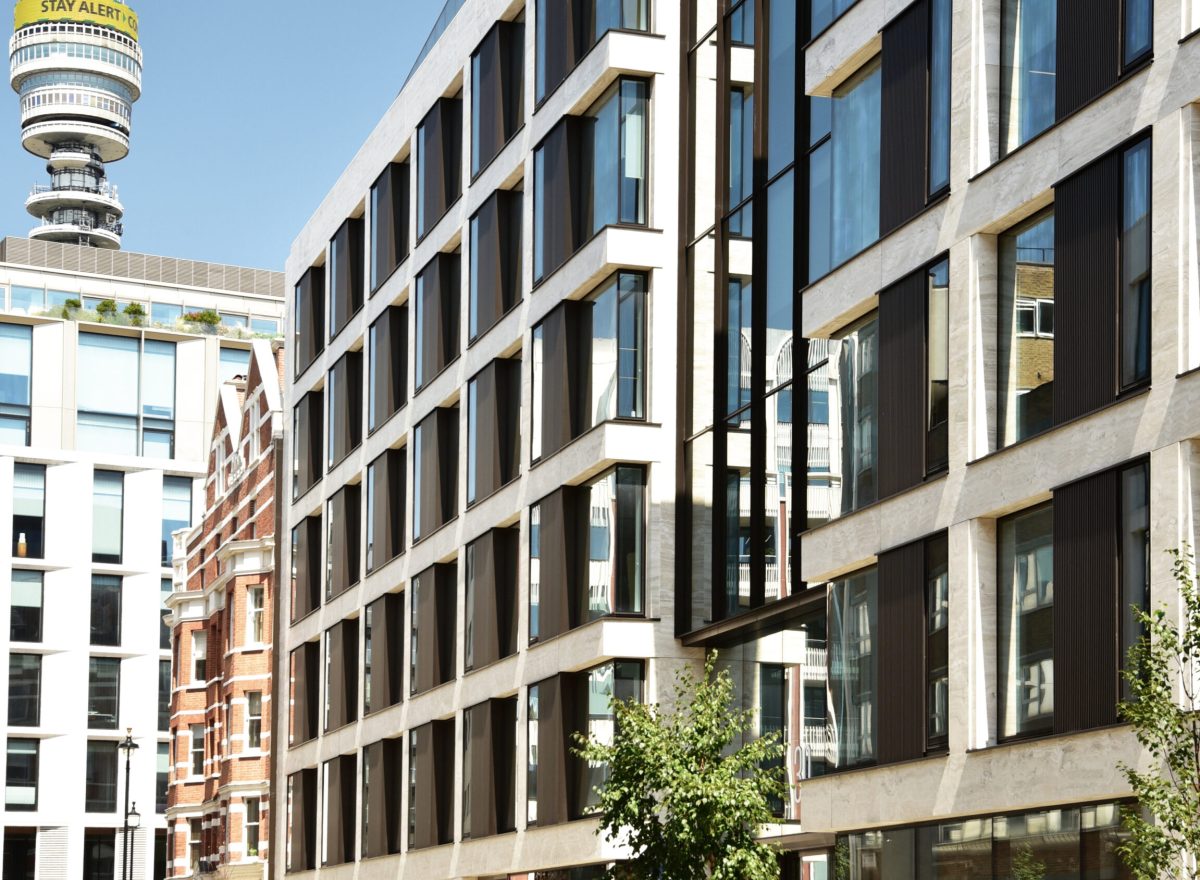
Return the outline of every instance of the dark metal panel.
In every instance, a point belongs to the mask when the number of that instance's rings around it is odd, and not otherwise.
[[[460,269],[460,255],[456,253],[440,253],[420,272],[421,324],[417,329],[422,341],[419,370],[420,388],[426,384],[459,355]]]
[[[454,407],[436,409],[437,439],[436,447],[439,496],[438,503],[439,527],[457,516],[458,493],[457,488],[459,432],[458,425],[459,410]]]
[[[299,376],[313,361],[324,348],[325,266],[310,267],[301,278],[295,289],[295,331],[298,338],[295,356],[295,375]]]
[[[409,236],[409,167],[407,162],[390,163],[374,184],[371,221],[372,229],[372,271],[375,289],[381,285],[407,255]]]
[[[502,71],[504,66],[503,50],[501,44],[501,28],[504,23],[498,21],[486,35],[476,51],[478,62],[477,74],[472,78],[473,121],[475,128],[473,136],[478,152],[472,156],[473,168],[482,168],[496,155],[506,139],[504,132],[503,92],[504,88]]]
[[[1116,723],[1116,707],[1120,697],[1117,673],[1119,666],[1119,582],[1117,533],[1119,521],[1119,471],[1106,471],[1054,491],[1054,605],[1053,610],[1054,646],[1054,732],[1065,733]]]
[[[414,730],[411,735],[415,738],[415,787],[416,791],[415,830],[409,842],[410,850],[452,842],[452,821],[454,758],[453,748],[455,742],[454,721],[445,721],[433,721]]]
[[[316,768],[308,768],[290,775],[292,800],[291,829],[292,844],[289,851],[288,870],[293,872],[310,870],[316,867],[316,841],[318,837],[316,825],[317,774]]]
[[[566,675],[562,674],[538,683],[538,723],[537,728],[538,762],[536,771],[537,793],[537,826],[543,827],[568,821],[567,738],[569,730],[565,725],[564,708],[565,691],[569,689]]]
[[[1117,319],[1119,276],[1118,245],[1120,230],[1120,153],[1114,151],[1055,186],[1055,331],[1053,398],[1053,413],[1056,424],[1090,412],[1113,401],[1117,390]]]
[[[517,698],[491,699],[491,762],[493,801],[495,808],[495,822],[496,834],[516,830],[516,808],[515,803]]]
[[[332,305],[330,317],[330,336],[336,336],[363,303],[364,240],[365,228],[363,218],[349,218],[341,226],[330,243],[331,255],[330,265],[332,270],[330,297]]]
[[[881,69],[881,104],[880,235],[884,235],[913,217],[925,207],[927,187],[928,80],[930,29],[929,0],[918,0],[884,27]]]
[[[918,541],[880,554],[878,574],[878,629],[877,633],[878,669],[878,759],[880,764],[917,758],[924,755],[925,684],[924,653],[925,612],[924,585],[925,562],[924,541]]]
[[[370,704],[365,706],[365,712],[374,712],[401,702],[403,695],[402,687],[403,665],[406,642],[403,626],[404,593],[389,593],[371,604],[371,683]]]
[[[357,483],[344,486],[330,501],[330,528],[332,536],[329,546],[329,573],[328,596],[333,598],[358,582],[360,575],[360,520],[361,516],[360,487]]]
[[[326,798],[326,865],[341,864],[354,861],[354,849],[355,783],[357,772],[357,758],[353,755],[342,755],[327,762],[328,774]]]
[[[443,97],[437,101],[421,122],[417,136],[422,140],[419,146],[424,182],[422,213],[423,226],[417,230],[419,238],[424,236],[440,218],[461,193],[462,102],[460,98]]]
[[[499,361],[494,361],[474,377],[476,404],[471,430],[475,443],[475,487],[473,500],[482,499],[493,493],[501,484],[499,453],[500,436],[498,420],[500,414],[497,396],[497,372]]]
[[[471,762],[468,771],[470,775],[470,799],[464,819],[468,824],[463,834],[475,839],[497,834],[496,798],[493,759],[493,723],[491,702],[485,702],[465,710],[469,716],[471,747]]]
[[[911,274],[882,292],[879,299],[879,494],[884,497],[920,484],[925,477],[926,400],[926,272],[922,270]]]
[[[472,668],[483,666],[499,659],[499,622],[497,618],[498,604],[497,600],[495,530],[485,533],[470,546],[471,564],[469,576],[472,580],[470,595],[472,606],[469,610]]]
[[[1118,81],[1121,65],[1120,44],[1121,0],[1057,0],[1056,81],[1056,118],[1060,120],[1096,98]]]
[[[387,830],[388,826],[386,761],[385,754],[385,741],[381,740],[367,745],[363,750],[364,760],[364,775],[366,779],[366,799],[364,805],[364,829],[362,845],[362,855],[369,858],[388,854]]]
[[[392,306],[374,323],[373,348],[371,355],[372,384],[371,389],[374,418],[373,429],[383,424],[406,401],[407,363],[407,306]]]
[[[548,276],[590,238],[591,198],[591,142],[592,120],[582,117],[566,116],[549,133],[539,149],[543,158],[542,228],[536,233],[542,236],[543,264],[541,277]]]
[[[542,458],[547,457],[583,433],[591,427],[591,364],[592,306],[590,302],[565,301],[549,313],[543,322],[543,349],[541,395],[542,421]]]

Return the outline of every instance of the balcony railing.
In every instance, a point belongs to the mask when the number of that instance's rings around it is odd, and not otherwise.
[[[58,185],[38,184],[32,186],[30,193],[31,197],[53,192],[84,192],[109,198],[118,201],[118,188],[107,181],[105,181],[97,185],[73,184]]]

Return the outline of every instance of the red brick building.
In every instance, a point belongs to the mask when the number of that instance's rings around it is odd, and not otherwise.
[[[171,750],[167,817],[172,851],[170,877],[264,878],[269,851],[272,632],[276,561],[275,480],[282,450],[281,348],[278,343],[255,340],[247,376],[238,376],[222,385],[209,453],[204,520],[188,532],[176,533],[175,589],[168,602],[172,639]]]

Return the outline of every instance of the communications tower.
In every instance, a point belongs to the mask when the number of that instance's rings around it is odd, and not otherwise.
[[[137,13],[121,0],[17,0],[14,11],[14,33],[10,42],[11,85],[20,97],[23,147],[46,161],[51,182],[34,186],[26,202],[27,211],[42,222],[30,232],[30,238],[111,249],[121,247],[123,208],[114,185],[107,178],[106,165],[128,155],[133,103],[140,97],[143,55],[138,41]]]

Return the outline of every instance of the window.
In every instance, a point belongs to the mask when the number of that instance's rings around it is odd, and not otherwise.
[[[21,828],[9,826],[5,828],[3,852],[4,880],[35,880],[37,873],[37,839],[38,833],[36,828]],[[2,302],[3,290],[0,288],[0,302]]]
[[[876,706],[878,694],[875,685],[878,669],[875,641],[877,622],[877,570],[869,569],[830,584],[829,592],[828,653],[829,670],[828,674],[829,710],[832,716],[841,720],[835,731],[836,742],[829,742],[833,766],[840,769],[872,762],[876,757]]]
[[[648,31],[650,26],[650,0],[597,0],[593,5],[581,0],[536,0],[535,100],[539,103],[560,84],[594,45],[610,30]]]
[[[171,660],[160,660],[158,678],[158,731],[166,731],[170,729],[172,687],[171,666]]]
[[[237,377],[248,378],[250,358],[251,353],[249,349],[226,347],[221,347],[220,352],[220,367],[219,378],[222,383],[229,382]]]
[[[11,308],[14,313],[30,315],[40,312],[45,306],[45,289],[25,286],[13,286],[11,290]]]
[[[926,704],[926,749],[944,749],[948,742],[949,702],[948,644],[949,612],[948,544],[945,535],[925,543],[925,591],[926,645],[925,650]]]
[[[639,273],[620,272],[608,284],[592,296],[592,355],[591,385],[593,423],[598,424],[612,418],[644,418],[645,323],[646,276]]]
[[[362,854],[364,858],[399,853],[401,849],[401,832],[402,824],[401,801],[404,745],[401,737],[373,742],[362,750],[363,773],[362,790]]]
[[[188,856],[189,872],[196,877],[200,874],[203,833],[203,820],[199,818],[188,819]]]
[[[253,333],[258,336],[280,337],[280,322],[276,319],[250,316],[250,328]]]
[[[454,680],[456,672],[457,566],[454,562],[432,565],[411,579],[409,591],[411,597],[410,660],[410,694],[417,694]]]
[[[447,721],[433,721],[409,732],[409,781],[408,846],[409,850],[451,843],[453,839],[454,765],[455,724],[452,719]],[[444,809],[421,808],[427,804],[445,805]]]
[[[342,864],[354,861],[355,806],[357,767],[357,755],[343,755],[322,763],[324,806],[322,813],[323,827],[321,836],[323,864],[328,865]]]
[[[12,653],[9,659],[9,683],[8,724],[13,727],[37,727],[40,723],[40,679],[42,660],[41,655]]]
[[[329,336],[332,340],[362,307],[364,298],[363,294],[364,222],[363,218],[351,218],[344,222],[329,243],[328,256],[329,322]]]
[[[472,342],[492,327],[520,302],[522,285],[522,255],[523,193],[518,190],[498,190],[487,199],[470,221],[469,312],[469,338]]]
[[[320,717],[318,697],[320,678],[321,645],[319,641],[305,643],[291,652],[290,660],[290,677],[289,681],[291,710],[290,715],[289,744],[294,745],[313,739],[318,733]]]
[[[30,442],[32,358],[32,327],[5,323],[0,323],[0,445],[28,446]]]
[[[810,98],[811,117],[809,215],[809,280],[813,282],[861,251],[877,239],[880,231],[880,156],[881,66],[878,57],[834,90],[832,98]]]
[[[437,408],[416,426],[413,437],[413,540],[417,541],[427,536],[457,516],[458,408]]]
[[[151,324],[169,328],[174,328],[177,322],[183,318],[183,307],[180,305],[156,302],[151,302],[150,307]]]
[[[173,455],[175,397],[175,343],[93,333],[79,333],[77,373],[77,448],[88,451],[167,458]]]
[[[407,447],[388,450],[368,466],[366,483],[367,501],[367,533],[366,562],[368,571],[372,571],[404,552],[405,524]]]
[[[261,798],[248,798],[244,800],[245,814],[244,824],[246,855],[252,858],[258,857],[259,852],[261,810]]]
[[[940,470],[948,464],[949,401],[949,261],[943,260],[928,270],[927,282],[926,331],[926,411],[925,469],[927,474]]]
[[[13,558],[45,558],[45,510],[46,470],[45,466],[20,463],[14,463],[13,514]]]
[[[189,728],[190,738],[190,776],[194,778],[203,777],[204,773],[205,735],[205,729],[203,724],[190,724]]]
[[[173,581],[168,578],[161,578],[160,583],[159,634],[159,650],[171,650],[171,628],[166,621],[166,616],[169,612],[167,602],[173,591]]]
[[[248,691],[246,694],[247,706],[246,710],[247,714],[246,729],[247,748],[251,750],[261,750],[262,733],[263,695],[261,691]]]
[[[11,572],[11,598],[10,641],[35,643],[42,641],[43,609],[43,573],[39,571],[28,571],[14,568]]]
[[[330,469],[342,461],[352,451],[360,445],[362,437],[362,353],[352,351],[345,354],[329,372],[327,387],[328,409],[328,465]]]
[[[369,333],[369,361],[368,430],[373,431],[384,423],[405,404],[407,397],[408,319],[408,305],[397,307],[390,307],[371,325]]]
[[[192,635],[192,668],[191,684],[200,685],[207,683],[206,668],[207,634],[202,630],[193,630]]]
[[[266,642],[265,623],[264,587],[248,587],[247,592],[246,626],[245,635],[246,643],[252,645],[260,645]]]
[[[1054,698],[1053,610],[1054,602],[1054,581],[1053,508],[1047,505],[1001,520],[999,526],[999,688],[999,734],[1002,739],[1028,734],[1048,732],[1053,725]]]
[[[118,730],[120,688],[121,660],[116,658],[98,657],[90,657],[89,662],[89,682],[87,720],[88,729],[97,730]]]
[[[342,621],[327,630],[325,636],[324,693],[324,728],[326,732],[340,728],[356,720],[358,711],[358,647],[359,621],[355,618]]]
[[[291,595],[292,622],[298,621],[321,605],[323,574],[321,564],[321,558],[324,535],[321,516],[309,516],[292,530],[292,550]]]
[[[518,359],[497,359],[468,382],[467,393],[468,444],[467,455],[467,503],[471,504],[490,495],[517,477],[519,472],[520,446],[519,428],[521,365]]]
[[[1047,211],[1001,235],[999,241],[1000,272],[998,373],[1000,386],[997,447],[1005,447],[1045,430],[1053,424],[1054,338],[1053,312],[1055,293],[1055,219],[1052,211]]]
[[[468,671],[494,662],[517,651],[517,614],[519,543],[519,528],[500,528],[487,532],[465,548],[466,573],[464,652],[464,666]]]
[[[743,84],[729,88],[729,189],[728,204],[732,210],[744,202],[751,196],[753,185],[753,149],[754,91],[751,85]],[[748,206],[732,217],[729,224],[731,236],[750,238],[752,234],[752,208]],[[748,0],[739,9],[753,8],[753,0]]]
[[[1122,219],[1120,248],[1121,270],[1120,312],[1121,388],[1126,389],[1150,379],[1151,284],[1150,142],[1147,138],[1122,154]],[[1125,4],[1127,17],[1131,8],[1147,5],[1134,0]]]
[[[111,829],[86,829],[84,835],[83,880],[108,880],[114,876],[115,854],[115,831]]]
[[[1002,0],[1001,38],[1000,151],[1002,156],[1031,139],[1054,123],[1056,117],[1057,3],[1044,0]]]
[[[371,271],[370,286],[373,293],[378,289],[408,255],[409,241],[409,166],[406,162],[390,163],[371,188]]]
[[[87,747],[85,798],[85,808],[86,812],[107,813],[115,813],[117,809],[117,781],[118,743],[109,741],[88,741]],[[108,877],[112,876],[111,858]]]
[[[416,315],[415,338],[415,388],[421,389],[459,356],[460,275],[460,255],[456,253],[439,253],[417,276],[415,286]]]
[[[156,758],[156,792],[155,813],[162,814],[166,812],[168,804],[170,764],[170,747],[168,743],[158,743]]]
[[[462,782],[461,795],[462,837],[475,839],[515,830],[515,805],[512,794],[515,790],[516,757],[513,745],[517,719],[517,697],[505,699],[494,699],[464,710],[462,734]]]
[[[416,209],[417,238],[423,238],[461,195],[461,159],[463,115],[461,93],[455,96],[440,98],[418,126],[415,137],[417,202]]]
[[[93,478],[92,561],[100,563],[120,564],[122,560],[123,480],[124,475],[120,472],[96,470]]]
[[[948,187],[950,182],[950,148],[951,66],[952,47],[951,32],[952,6],[951,0],[930,0],[930,42],[929,79],[928,192],[933,195]]]
[[[324,393],[320,390],[313,390],[304,395],[293,411],[293,499],[299,498],[320,480],[323,472],[322,464],[324,435],[322,429],[324,418]]]
[[[471,57],[471,172],[473,178],[493,159],[523,125],[524,117],[524,22],[502,22],[495,24]]]
[[[295,362],[295,375],[299,377],[324,349],[325,339],[325,266],[309,267],[294,289],[294,331],[291,349]]]
[[[821,33],[831,23],[854,4],[857,0],[812,0],[811,5],[809,33],[812,37]]]
[[[90,644],[96,646],[117,647],[121,646],[122,578],[115,576],[97,575],[93,574],[91,586]]]
[[[1138,62],[1151,52],[1153,39],[1153,0],[1126,0],[1122,4],[1123,13],[1122,46],[1123,65],[1128,68]]]
[[[594,235],[609,224],[647,224],[647,188],[649,104],[649,84],[644,80],[621,78],[581,117],[566,116],[537,147],[534,156],[534,282],[538,282],[554,271]]]
[[[1148,611],[1150,602],[1150,541],[1149,466],[1147,462],[1142,462],[1120,471],[1120,520],[1119,524],[1120,596],[1120,664],[1123,669],[1130,648],[1144,635],[1144,628],[1134,610]],[[1122,698],[1129,698],[1128,685],[1122,679]]]
[[[402,679],[405,654],[404,609],[404,593],[388,593],[365,608],[364,615],[364,641],[363,704],[364,714],[374,712],[399,703],[403,697]]]
[[[7,758],[5,786],[5,809],[9,811],[33,811],[38,809],[39,754],[40,741],[9,738],[7,742]],[[7,865],[4,876],[8,876]]]
[[[332,599],[359,582],[360,576],[360,555],[362,547],[360,540],[360,484],[351,484],[345,486],[327,502],[328,539],[326,558],[326,599]]]

